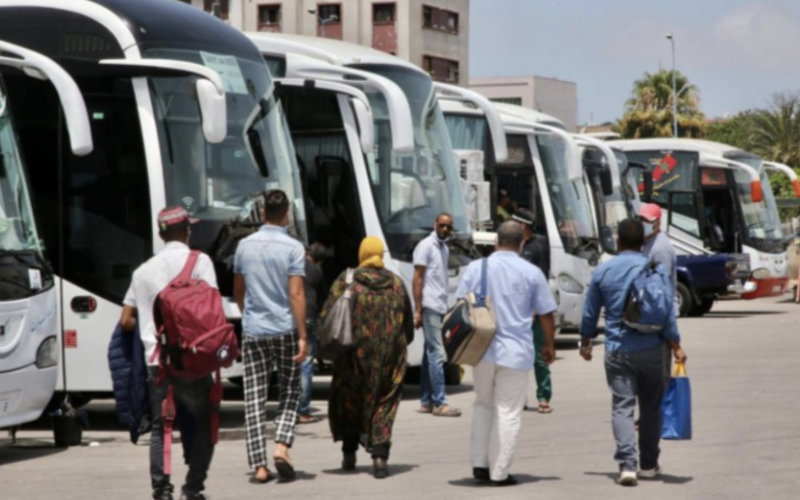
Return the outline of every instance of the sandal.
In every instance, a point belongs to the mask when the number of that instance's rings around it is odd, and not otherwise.
[[[434,408],[433,407],[432,414],[436,416],[451,417],[457,417],[461,415],[461,411],[446,404],[442,405]]]
[[[422,405],[415,411],[418,413],[424,414],[428,414],[432,413],[432,406],[430,405]]]
[[[552,407],[550,407],[549,402],[545,401],[541,401],[542,402],[539,402],[538,410],[537,408],[538,413],[544,414],[551,413],[552,411]]]
[[[266,469],[266,477],[262,479],[257,477],[257,472],[254,472],[252,476],[250,477],[249,482],[253,484],[265,484],[275,479],[275,475],[273,475],[269,469]]]
[[[296,476],[295,471],[291,463],[287,459],[279,457],[273,457],[275,467],[278,472],[278,476],[283,480],[293,480]]]
[[[311,415],[299,415],[297,419],[297,424],[306,424],[315,423],[318,421],[316,417]]]

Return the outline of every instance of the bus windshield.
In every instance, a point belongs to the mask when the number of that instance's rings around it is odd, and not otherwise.
[[[543,168],[551,205],[564,248],[571,253],[585,249],[596,248],[596,242],[597,238],[592,221],[591,206],[585,183],[581,180],[573,181],[568,178],[567,165],[568,158],[567,151],[568,145],[563,137],[552,133],[536,133],[536,141]]]
[[[786,247],[776,202],[769,181],[766,171],[760,158],[750,155],[726,156],[735,161],[747,164],[758,170],[762,186],[763,198],[762,202],[754,203],[751,196],[750,176],[744,171],[739,169],[735,170],[734,177],[737,187],[737,192],[742,209],[746,231],[742,242],[759,250],[776,253],[784,251]]]
[[[369,173],[379,215],[390,251],[398,259],[409,260],[414,247],[418,241],[430,233],[436,216],[444,211],[453,217],[455,236],[460,239],[469,237],[469,223],[450,141],[443,115],[437,103],[430,77],[414,70],[396,66],[380,65],[357,66],[390,79],[404,91],[411,109],[414,129],[414,153],[398,154],[392,150],[391,133],[386,102],[381,94],[368,92],[375,123],[375,151],[368,155]]]
[[[283,111],[273,94],[273,84],[263,62],[200,51],[160,48],[146,51],[148,57],[177,59],[202,64],[219,71],[225,83],[228,127],[226,139],[218,144],[207,143],[202,135],[202,121],[194,90],[195,77],[166,78],[162,77],[149,79],[161,146],[167,204],[183,204],[195,218],[203,220],[228,220],[234,215],[249,209],[248,201],[261,191],[281,188],[293,202],[293,230],[305,237],[305,217],[296,158]]]
[[[452,144],[454,149],[477,150],[484,150],[485,158],[488,153],[487,148],[488,124],[486,119],[483,115],[451,114],[445,114],[445,120]]]
[[[4,88],[0,79],[0,250],[5,251],[42,250],[33,219],[28,191],[17,146],[15,131],[12,127],[11,115]]]

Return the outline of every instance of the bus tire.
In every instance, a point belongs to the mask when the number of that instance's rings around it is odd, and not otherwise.
[[[712,308],[715,301],[715,297],[703,297],[700,302],[694,305],[690,312],[690,315],[695,316],[702,316],[709,312]]]

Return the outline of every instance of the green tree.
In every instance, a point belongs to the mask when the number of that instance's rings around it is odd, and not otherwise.
[[[743,150],[752,151],[754,146],[752,140],[753,134],[754,122],[753,117],[756,111],[749,110],[741,112],[730,118],[713,121],[709,121],[706,128],[705,139],[730,145]]]
[[[646,72],[642,78],[634,82],[631,98],[626,101],[626,113],[617,125],[618,132],[625,138],[668,137],[672,136],[673,112],[672,71],[661,70],[655,73]],[[699,109],[699,92],[696,86],[692,85],[684,75],[676,71],[675,76],[678,98],[677,102],[678,122],[678,136],[687,137],[703,137],[706,124],[705,117]]]

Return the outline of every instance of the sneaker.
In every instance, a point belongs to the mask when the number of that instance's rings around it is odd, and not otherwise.
[[[180,498],[182,500],[209,500],[209,497],[203,493],[198,492],[192,493],[183,491]]]
[[[657,464],[654,468],[650,469],[643,469],[638,472],[638,478],[643,479],[653,479],[657,477],[661,474],[661,469]]]
[[[628,470],[622,470],[619,475],[617,482],[621,485],[626,486],[635,486],[637,483],[637,475],[636,471]]]

